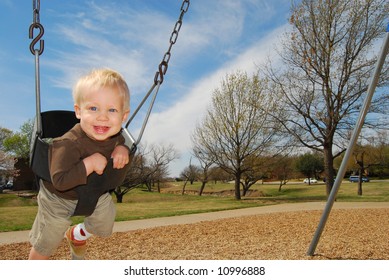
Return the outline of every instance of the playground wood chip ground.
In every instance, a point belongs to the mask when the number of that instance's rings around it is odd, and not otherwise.
[[[299,211],[295,212],[266,214],[202,222],[194,224],[167,226],[148,229],[114,233],[111,237],[107,238],[92,237],[88,242],[87,259],[126,260],[256,260],[326,260],[330,259],[367,260],[389,260],[389,254],[389,209],[354,209],[350,210],[332,210],[315,252],[315,256],[307,256],[307,251],[311,242],[321,216],[322,211]],[[16,260],[27,259],[30,248],[29,242],[0,245],[0,259]],[[71,259],[65,239],[51,259]]]

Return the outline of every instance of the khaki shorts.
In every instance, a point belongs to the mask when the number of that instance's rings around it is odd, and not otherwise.
[[[71,218],[77,204],[77,200],[69,200],[61,198],[47,190],[41,182],[37,199],[38,203],[38,211],[30,233],[30,243],[37,252],[45,256],[49,256],[53,254],[62,241],[66,231],[72,223]],[[115,206],[112,200],[110,193],[106,193],[101,196],[98,201],[94,212],[89,216],[84,218],[85,227],[89,233],[103,237],[106,237],[112,234],[116,211]]]

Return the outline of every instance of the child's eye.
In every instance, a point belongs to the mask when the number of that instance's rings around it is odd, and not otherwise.
[[[109,112],[118,112],[118,110],[116,109],[113,108],[109,109]]]
[[[97,107],[92,106],[88,108],[90,109],[88,110],[93,111],[97,111]]]

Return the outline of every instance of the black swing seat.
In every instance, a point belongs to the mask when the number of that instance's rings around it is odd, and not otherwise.
[[[63,111],[59,110],[57,111],[47,111],[41,113],[41,133],[37,132],[37,120],[36,120],[32,135],[30,153],[30,166],[35,174],[40,178],[51,183],[51,178],[49,170],[48,153],[50,143],[50,139],[62,136],[64,134],[71,129],[71,128],[80,121],[76,117],[74,112],[70,111]]]
[[[30,161],[30,167],[38,179],[42,179],[51,183],[51,178],[49,170],[49,161],[48,157],[50,142],[46,140],[62,136],[80,121],[76,117],[74,112],[70,111],[60,111],[47,111],[41,113],[41,133],[37,132],[36,124],[32,135]],[[78,195],[78,202],[73,216],[88,216],[92,214],[96,206],[98,200],[101,195],[116,188],[122,184],[130,167],[130,163],[121,169],[113,169],[113,160],[110,160],[102,175],[94,173],[88,176],[86,185],[77,186],[75,189]],[[130,161],[136,150],[136,146],[133,139],[127,131],[122,134],[126,137],[126,144],[133,142],[130,147]]]

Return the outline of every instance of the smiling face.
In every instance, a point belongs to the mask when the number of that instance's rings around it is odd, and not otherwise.
[[[106,87],[92,88],[84,92],[82,98],[79,103],[74,105],[76,116],[80,121],[81,128],[91,139],[99,141],[104,141],[117,134],[121,130],[122,124],[127,119],[129,112],[125,110],[123,96],[117,87],[104,86]]]

